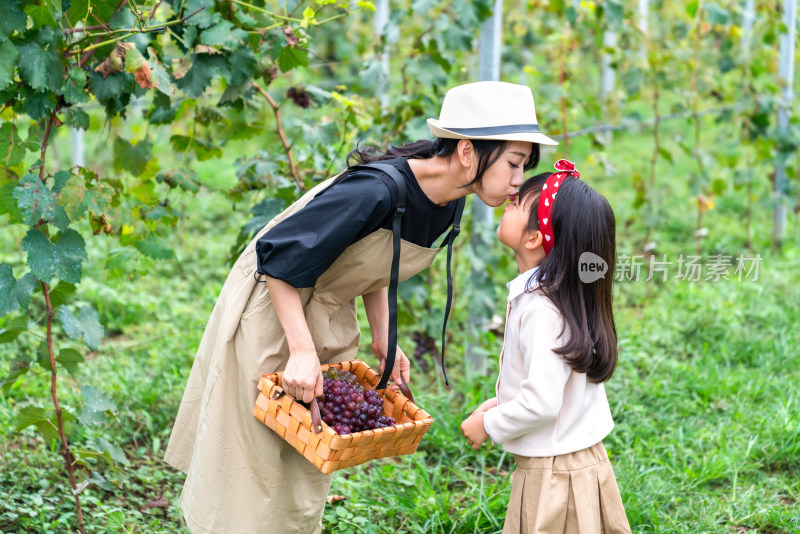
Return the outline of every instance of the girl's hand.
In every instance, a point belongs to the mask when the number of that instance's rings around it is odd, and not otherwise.
[[[479,413],[485,412],[497,406],[498,402],[496,397],[485,401],[474,411],[472,415]]]
[[[323,379],[319,359],[316,351],[302,351],[291,354],[284,372],[282,382],[283,389],[291,396],[306,403],[311,402],[313,398],[323,396]]]
[[[410,362],[398,345],[397,347],[394,364],[390,378],[396,382],[400,379],[408,385],[410,378]],[[373,339],[372,345],[372,349],[374,353],[379,360],[378,371],[382,375],[386,362],[388,347],[388,339],[379,340]],[[395,389],[400,389],[396,386],[391,386]]]
[[[483,421],[485,412],[484,411],[478,412],[477,411],[467,419],[461,423],[461,432],[466,437],[468,445],[472,446],[474,450],[478,450],[483,443],[489,438],[489,436],[484,427]]]

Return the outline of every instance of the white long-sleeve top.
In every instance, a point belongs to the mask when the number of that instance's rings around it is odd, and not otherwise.
[[[573,371],[562,357],[552,350],[563,346],[570,332],[553,302],[538,292],[525,292],[527,280],[536,272],[535,268],[522,274],[508,284],[509,291],[504,343],[500,358],[500,370],[496,388],[498,405],[484,413],[484,426],[492,441],[500,443],[505,451],[522,456],[545,457],[569,453],[584,449],[598,443],[609,434],[613,427],[613,421],[603,385],[590,382],[586,374]],[[561,338],[562,325],[566,327]]]

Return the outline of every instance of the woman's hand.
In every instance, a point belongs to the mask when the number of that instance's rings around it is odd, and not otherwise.
[[[283,374],[282,386],[286,393],[297,399],[307,403],[311,402],[313,398],[322,396],[323,392],[323,380],[320,363],[317,355],[315,351],[304,351],[291,354]]]
[[[316,352],[314,342],[305,318],[299,295],[299,290],[283,281],[266,276],[265,280],[277,315],[285,334],[290,356],[284,371],[282,385],[285,392],[298,400],[308,403],[316,396],[321,396],[323,392],[323,380],[318,356]]]
[[[362,295],[366,313],[372,335],[372,349],[379,361],[378,372],[382,374],[384,369],[388,352],[388,338],[389,322],[388,291],[385,287],[370,293]],[[407,384],[410,379],[410,362],[398,345],[392,371],[391,379],[396,381],[400,379]],[[396,386],[392,386],[395,390],[400,389]]]
[[[489,436],[485,429],[483,421],[484,419],[485,411],[477,412],[461,423],[461,431],[467,440],[468,445],[472,446],[474,450],[478,450],[483,443],[489,438]]]
[[[400,379],[408,385],[410,378],[410,362],[399,346],[397,346],[395,358],[390,379],[396,382]],[[379,361],[378,370],[379,374],[382,374],[385,366],[388,350],[388,340],[384,338],[383,340],[373,340],[372,345],[372,349]],[[396,386],[392,386],[396,389]]]

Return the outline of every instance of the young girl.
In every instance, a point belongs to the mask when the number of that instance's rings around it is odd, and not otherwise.
[[[535,176],[524,183],[518,197],[507,204],[497,232],[498,239],[514,251],[520,275],[508,284],[509,292],[505,334],[495,398],[487,400],[461,425],[462,432],[476,451],[489,437],[514,456],[516,465],[503,533],[631,533],[619,492],[602,440],[614,428],[603,384],[612,375],[617,361],[617,339],[612,307],[612,284],[615,256],[615,217],[607,200],[582,181],[571,163],[562,159],[555,164],[556,173]],[[603,277],[586,267],[604,262],[608,267]]]

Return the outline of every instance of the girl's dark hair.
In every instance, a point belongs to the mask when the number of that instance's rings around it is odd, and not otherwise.
[[[369,146],[362,148],[358,146],[348,154],[347,159],[348,168],[339,177],[345,176],[354,170],[357,165],[401,157],[409,159],[428,159],[438,156],[449,158],[455,153],[459,139],[436,138],[432,140],[420,140],[400,146],[389,145],[385,152],[380,152],[374,147]],[[484,140],[477,140],[469,139],[478,155],[478,165],[475,178],[468,185],[477,184],[481,188],[481,180],[486,170],[494,164],[504,151],[508,143],[507,141]],[[538,164],[540,157],[540,146],[534,142],[530,157],[523,167],[525,171],[533,170]]]
[[[560,312],[571,335],[564,346],[555,350],[573,370],[587,374],[590,381],[598,383],[608,380],[612,375],[617,363],[617,336],[613,311],[612,283],[615,271],[615,217],[608,200],[580,179],[568,177],[561,183],[552,213],[554,244],[550,252],[539,265],[538,270],[528,282],[527,291],[539,291],[550,299]],[[531,203],[527,231],[538,230],[538,200],[543,185],[551,173],[544,173],[528,179],[520,189],[520,202]],[[581,282],[581,254],[590,252],[602,258],[609,266],[605,276],[591,283]],[[533,289],[529,288],[534,280],[540,285]]]

